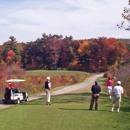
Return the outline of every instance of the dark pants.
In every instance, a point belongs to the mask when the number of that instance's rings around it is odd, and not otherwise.
[[[90,110],[94,109],[93,108],[94,103],[95,101],[95,110],[99,109],[98,108],[98,104],[99,94],[92,94],[92,96],[90,106]]]

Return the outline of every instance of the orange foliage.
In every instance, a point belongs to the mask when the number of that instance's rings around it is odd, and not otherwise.
[[[89,44],[87,40],[83,40],[80,45],[78,51],[78,53],[83,53],[88,46]]]
[[[68,67],[69,70],[80,70],[81,67],[78,63],[78,61],[73,61],[75,62],[70,63]]]

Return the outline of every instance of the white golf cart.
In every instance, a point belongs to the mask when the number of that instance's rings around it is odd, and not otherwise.
[[[7,88],[9,87],[5,88],[5,92],[4,97],[2,100],[2,102],[3,104],[12,103],[18,104],[22,102],[22,101],[26,101],[25,102],[29,100],[29,98],[27,92],[20,92],[18,88],[14,87],[16,88]],[[8,83],[17,83],[18,86],[19,82],[23,82],[26,80],[20,79],[10,79],[5,81]]]

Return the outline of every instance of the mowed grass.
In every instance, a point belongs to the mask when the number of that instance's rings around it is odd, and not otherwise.
[[[79,93],[75,94],[67,94],[55,96],[51,97],[52,105],[49,106],[45,104],[45,97],[41,98],[42,99],[35,100],[28,102],[23,103],[13,106],[12,107],[0,110],[0,130],[129,130],[130,128],[130,101],[127,99],[122,98],[122,106],[120,111],[118,114],[115,109],[114,112],[110,112],[112,101],[108,100],[106,94],[102,94],[100,95],[99,104],[99,108],[97,111],[93,110],[92,111],[88,110],[90,105],[91,93]]]
[[[61,70],[30,70],[25,72],[28,72],[26,73],[33,74],[85,74],[88,72],[79,71],[75,71]]]

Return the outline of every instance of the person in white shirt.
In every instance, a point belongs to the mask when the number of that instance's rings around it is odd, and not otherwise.
[[[114,87],[113,91],[112,91],[114,96],[112,105],[111,112],[113,112],[116,101],[118,101],[118,107],[117,112],[119,112],[121,104],[121,99],[123,92],[123,87],[121,85],[121,81],[118,81],[116,86]]]

